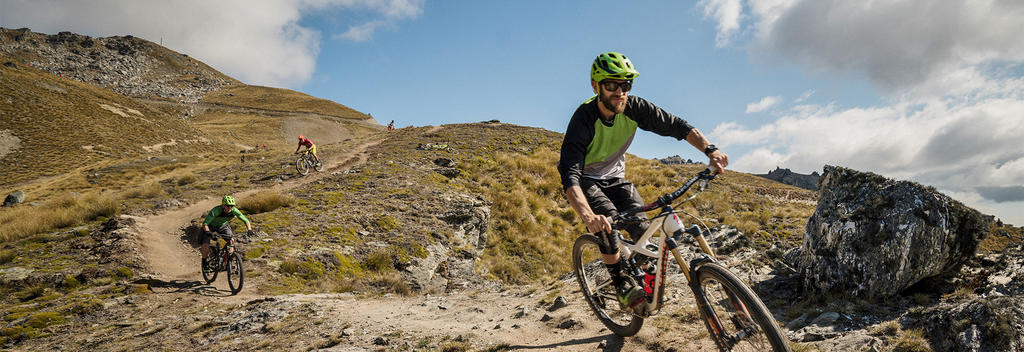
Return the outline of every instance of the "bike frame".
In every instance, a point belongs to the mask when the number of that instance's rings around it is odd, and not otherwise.
[[[637,255],[645,256],[653,259],[657,259],[654,284],[653,299],[656,303],[653,307],[649,305],[646,311],[648,315],[653,314],[660,310],[663,303],[663,296],[668,253],[671,252],[673,257],[682,270],[688,282],[692,281],[690,266],[686,261],[682,260],[678,247],[674,240],[670,243],[665,229],[669,221],[677,222],[679,229],[685,228],[678,216],[678,211],[674,211],[671,206],[664,206],[659,214],[650,220],[651,224],[643,235],[633,243],[620,238],[619,245],[620,252],[625,260],[631,260]],[[695,235],[701,251],[714,261],[715,256],[702,233]]]

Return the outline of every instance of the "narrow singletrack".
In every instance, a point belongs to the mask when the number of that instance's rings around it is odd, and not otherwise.
[[[157,277],[170,280],[186,280],[198,278],[199,257],[197,251],[181,239],[182,227],[188,225],[190,220],[197,218],[219,203],[219,197],[212,197],[181,208],[141,218],[138,222],[144,257],[148,261],[150,269]],[[295,187],[320,180],[330,174],[343,171],[367,161],[367,149],[381,142],[377,140],[360,145],[347,153],[348,158],[327,161],[324,172],[315,172],[303,177],[295,177],[267,188],[251,189],[236,193],[236,197],[243,198],[265,190],[283,192]]]

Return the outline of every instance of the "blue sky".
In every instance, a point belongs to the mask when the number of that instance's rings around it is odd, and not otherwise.
[[[830,163],[931,185],[973,207],[1019,225],[1024,224],[1024,64],[1024,3],[989,0],[842,1],[838,0],[562,1],[453,1],[407,0],[154,1],[100,0],[88,2],[44,0],[0,0],[0,26],[52,33],[65,30],[96,36],[133,34],[190,55],[246,83],[290,88],[369,112],[382,124],[394,119],[399,127],[494,120],[563,132],[576,105],[590,96],[588,65],[600,51],[619,51],[630,57],[640,72],[632,92],[691,122],[730,155],[732,170],[762,173],[781,165],[806,174]],[[683,143],[642,131],[629,152],[647,158],[676,155],[703,160],[699,152]]]

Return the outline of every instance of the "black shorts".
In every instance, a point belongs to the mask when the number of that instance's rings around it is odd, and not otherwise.
[[[626,210],[644,205],[642,198],[633,184],[623,178],[617,178],[601,180],[583,177],[580,185],[593,213],[610,217],[616,216],[621,210]],[[631,239],[637,239],[647,230],[648,222],[629,225],[626,229]],[[609,248],[604,249],[613,253],[617,251],[617,238],[609,238]],[[639,217],[646,217],[645,213],[638,213]]]
[[[211,231],[208,233],[204,231],[200,236],[200,243],[207,243],[213,239],[210,235],[214,234],[214,233],[218,234],[222,237],[229,238],[233,237],[233,233],[229,224],[227,222],[218,228],[211,228]]]

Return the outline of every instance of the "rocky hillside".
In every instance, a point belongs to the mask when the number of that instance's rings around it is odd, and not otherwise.
[[[365,114],[299,93],[275,88],[239,85],[198,63],[160,85],[185,90],[179,98],[162,97],[153,86],[140,93],[114,92],[134,83],[120,73],[104,73],[127,81],[106,86],[80,82],[43,66],[44,57],[76,58],[87,39],[110,55],[139,55],[163,50],[133,37],[93,38],[5,30],[0,37],[17,50],[0,51],[4,119],[0,120],[0,156],[7,167],[3,187],[18,179],[28,203],[0,209],[0,347],[15,350],[198,350],[377,350],[492,351],[515,350],[706,350],[714,348],[679,269],[669,271],[669,301],[660,315],[647,320],[639,336],[623,339],[610,334],[594,317],[578,293],[569,258],[573,240],[584,230],[563,195],[555,168],[561,134],[541,129],[490,122],[406,128],[386,132]],[[721,261],[752,287],[783,326],[795,351],[1020,351],[1024,250],[1020,228],[1003,226],[927,187],[836,167],[828,167],[817,192],[729,170],[697,198],[676,208],[704,220],[711,229],[709,241]],[[258,230],[250,236],[235,222],[246,271],[245,289],[232,296],[223,277],[209,284],[198,273],[197,223],[223,194],[234,194]],[[645,199],[655,199],[704,167],[698,164],[673,165],[628,156],[631,180]],[[299,132],[318,140],[326,170],[302,176],[295,173],[292,136]],[[199,82],[225,80],[225,85],[187,90],[181,76]],[[685,258],[694,256],[694,243],[683,242]]]
[[[796,173],[788,169],[777,168],[765,174],[754,174],[759,176],[782,183],[810,190],[817,190],[819,175],[817,171],[813,172],[808,175]]]

